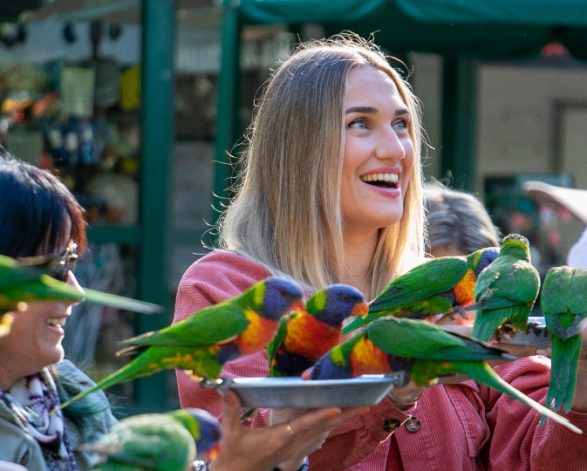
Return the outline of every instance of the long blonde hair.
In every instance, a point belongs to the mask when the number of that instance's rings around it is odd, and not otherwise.
[[[371,42],[352,34],[340,34],[329,39],[303,43],[274,73],[266,84],[247,135],[248,147],[244,157],[240,182],[235,199],[231,202],[220,223],[220,240],[223,247],[245,253],[277,272],[285,273],[310,286],[321,287],[341,280],[344,264],[342,211],[340,199],[344,146],[343,108],[346,78],[351,70],[366,64],[383,71],[394,80],[412,116],[410,129],[415,151],[415,163],[405,198],[403,216],[399,222],[380,230],[379,238],[371,267],[369,297],[374,296],[393,278],[410,267],[414,258],[423,256],[423,213],[420,153],[422,138],[420,106],[408,83],[390,66],[384,54]]]

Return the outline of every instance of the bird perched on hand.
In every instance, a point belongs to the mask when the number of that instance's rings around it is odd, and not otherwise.
[[[538,295],[540,287],[540,277],[538,272],[531,263],[529,244],[525,237],[518,234],[510,234],[503,239],[499,255],[479,276],[475,288],[475,303],[470,305],[466,309],[477,310],[475,321],[471,336],[486,342],[500,326],[507,322],[512,324],[514,330],[526,330],[528,317],[533,307]]]
[[[338,346],[319,360],[310,372],[310,379],[322,379],[350,377],[362,374],[383,374],[399,370],[403,367],[415,384],[423,386],[434,384],[438,377],[459,373],[510,396],[560,424],[577,433],[583,433],[565,418],[538,403],[510,385],[498,376],[486,360],[508,361],[515,358],[501,350],[474,339],[446,331],[430,322],[392,317],[377,320],[369,324],[365,332],[359,334]]]
[[[299,376],[304,371],[315,363],[318,359],[341,341],[342,337],[342,325],[344,320],[351,316],[364,315],[368,313],[368,305],[363,295],[358,289],[346,284],[333,284],[314,293],[305,304],[305,309],[300,310],[283,317],[280,322],[280,327],[275,337],[267,348],[270,369],[269,376]]]
[[[495,247],[488,247],[471,253],[465,257],[459,256],[440,257],[426,262],[413,268],[408,272],[396,278],[370,303],[368,315],[354,320],[342,329],[344,335],[378,318],[390,315],[420,319],[437,314],[451,314],[460,312],[462,308],[474,302],[474,289],[477,278],[482,271],[496,259],[499,249]]]
[[[16,260],[5,256],[0,255],[0,336],[5,335],[9,332],[11,311],[25,311],[28,302],[47,301],[87,301],[125,310],[147,313],[157,312],[161,310],[160,306],[112,294],[89,289],[80,290],[68,284],[61,279],[56,279],[51,275],[59,273],[59,278],[67,277],[68,270],[61,266],[62,261],[49,259],[45,257],[31,257]]]
[[[155,413],[132,416],[122,420],[97,442],[80,445],[81,450],[101,455],[101,461],[97,469],[107,471],[152,470],[167,471],[185,471],[195,459],[213,459],[221,437],[221,429],[218,420],[205,411],[198,409],[188,408],[165,413]]]
[[[190,371],[193,376],[214,379],[218,378],[225,363],[242,355],[253,353],[263,349],[272,339],[277,331],[280,318],[288,312],[303,307],[303,291],[297,283],[282,277],[269,277],[256,283],[239,295],[212,306],[203,309],[183,320],[165,328],[125,340],[120,343],[129,346],[118,353],[122,354],[139,353],[134,359],[99,382],[93,387],[82,392],[62,404],[63,408],[95,391],[106,388],[118,383],[149,375],[168,368],[176,368]]]
[[[587,270],[565,266],[551,268],[547,273],[542,287],[541,304],[548,333],[551,338],[551,378],[546,400],[546,405],[557,411],[562,407],[565,412],[570,412],[573,403],[578,369],[578,364],[582,346],[579,325],[581,321],[587,317]]]

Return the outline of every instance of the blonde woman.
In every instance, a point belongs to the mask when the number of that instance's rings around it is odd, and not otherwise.
[[[278,273],[289,275],[305,285],[309,291],[337,281],[352,284],[373,298],[390,280],[421,261],[424,257],[423,214],[420,152],[422,136],[419,104],[409,86],[374,44],[349,34],[303,44],[272,75],[258,103],[249,133],[248,149],[243,158],[241,183],[220,224],[220,247],[195,262],[184,274],[177,292],[175,322],[206,306],[238,294],[259,279]],[[563,436],[569,446],[586,443],[555,424],[538,427],[539,418],[469,381],[458,385],[440,386],[424,391],[411,385],[400,389],[362,415],[354,416],[332,431],[324,443],[320,439],[304,447],[300,453],[310,453],[310,470],[362,470],[437,469],[439,461],[445,469],[476,470],[496,459],[529,469],[537,455],[530,452],[535,438],[549,453]],[[182,372],[177,373],[181,405],[202,407],[220,415],[222,403],[216,394],[202,389]],[[261,353],[229,363],[224,372],[235,376],[267,376],[268,369],[266,354]],[[292,419],[284,413],[259,411],[252,426]],[[301,463],[301,456],[278,465],[283,471],[296,470]],[[242,463],[224,463],[216,469],[245,471]],[[512,380],[526,373],[516,370],[507,378]],[[574,423],[587,425],[586,417]],[[255,451],[261,455],[267,451],[262,448]],[[537,367],[542,376],[548,372]]]

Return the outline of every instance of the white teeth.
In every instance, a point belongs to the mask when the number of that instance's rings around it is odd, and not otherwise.
[[[394,173],[372,173],[374,174],[369,174],[361,177],[361,180],[367,182],[373,182],[380,181],[394,183],[398,183],[399,179],[398,174]]]

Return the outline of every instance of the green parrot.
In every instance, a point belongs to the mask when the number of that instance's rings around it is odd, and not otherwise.
[[[209,443],[205,445],[210,450],[217,446],[221,435],[219,422],[209,414],[199,409],[181,409],[166,413],[152,413],[133,416],[123,419],[111,429],[109,433],[100,438],[97,442],[79,445],[81,451],[96,453],[102,457],[96,469],[103,471],[137,471],[146,470],[169,471],[186,471],[200,452],[203,431]]]
[[[303,292],[300,286],[290,279],[273,276],[257,282],[241,294],[212,306],[207,307],[172,325],[159,330],[128,339],[120,342],[128,347],[118,352],[119,355],[139,353],[134,359],[109,375],[92,387],[83,391],[62,404],[62,408],[94,392],[122,382],[150,375],[168,368],[176,368],[190,371],[193,376],[214,379],[218,378],[225,363],[242,355],[254,353],[264,348],[276,334],[280,318],[292,310],[303,308]]]
[[[499,249],[495,247],[488,247],[471,253],[465,257],[459,256],[440,257],[421,264],[395,279],[370,303],[368,316],[358,317],[343,328],[343,334],[347,334],[366,324],[380,317],[391,315],[412,318],[423,318],[438,314],[464,313],[463,308],[474,301],[474,290],[477,278],[482,271],[496,259]]]
[[[430,322],[391,317],[371,323],[367,329],[367,336],[375,346],[390,355],[415,361],[410,370],[410,377],[414,383],[425,386],[431,384],[437,377],[459,373],[511,397],[530,407],[543,416],[551,419],[576,433],[581,434],[581,430],[575,426],[566,418],[559,415],[535,401],[510,385],[496,374],[486,360],[509,360],[514,359],[502,350],[473,339],[446,331]]]
[[[516,332],[526,330],[529,315],[537,298],[540,288],[540,277],[538,272],[531,263],[528,239],[518,234],[510,234],[503,239],[499,255],[479,276],[475,288],[475,303],[466,307],[467,310],[477,310],[475,321],[471,335],[479,340],[487,341],[501,325],[509,321]]]
[[[582,342],[579,330],[579,325],[582,320],[587,317],[587,270],[565,266],[551,268],[547,273],[542,287],[541,306],[544,316],[548,334],[551,338],[551,380],[545,404],[557,411],[562,407],[565,412],[570,412],[574,397],[579,359],[582,347]]]
[[[45,259],[41,257],[32,257],[28,259],[22,259],[18,261],[12,258],[0,255],[0,337],[9,334],[14,313],[10,311],[25,311],[27,307],[27,302],[64,300],[71,301],[81,301],[85,300],[112,307],[136,312],[149,313],[161,311],[161,307],[153,304],[95,290],[84,288],[83,293],[68,284],[50,277],[46,272],[42,263]]]

